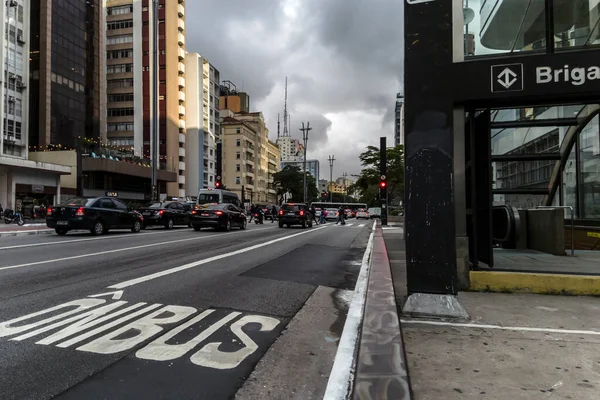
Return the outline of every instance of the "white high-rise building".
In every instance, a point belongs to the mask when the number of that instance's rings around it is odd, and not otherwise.
[[[198,53],[187,53],[186,58],[187,99],[186,104],[187,108],[186,135],[186,196],[196,196],[201,188],[214,188],[216,179],[216,144],[221,138],[219,116],[220,118],[219,105],[220,73],[212,64]]]

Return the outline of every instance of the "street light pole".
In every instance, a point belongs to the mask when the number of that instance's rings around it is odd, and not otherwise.
[[[304,145],[303,152],[303,168],[304,172],[303,187],[303,203],[307,204],[307,182],[306,171],[307,161],[306,157],[307,151],[307,144],[309,133],[312,128],[310,128],[310,122],[307,122],[306,127],[303,121],[301,130],[303,135],[303,141]]]
[[[344,194],[344,203],[346,203],[347,188],[346,185],[346,179],[348,175],[347,172],[343,172],[342,176],[343,176]]]
[[[328,159],[330,166],[330,181],[329,185],[330,187],[328,188],[330,193],[330,201],[332,204],[332,192],[331,188],[332,184],[333,168],[333,166],[335,159],[334,155],[330,155]]]
[[[159,15],[159,0],[153,0],[153,57],[152,87],[153,93],[152,119],[151,146],[152,182],[151,181],[152,191],[152,200],[157,202],[158,198],[157,171],[159,166],[158,161],[159,146],[158,142],[159,138],[159,110],[158,106],[159,98],[158,88],[159,70],[158,62],[159,50]]]

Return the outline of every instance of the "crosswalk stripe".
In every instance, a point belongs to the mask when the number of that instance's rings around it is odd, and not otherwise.
[[[352,226],[354,224],[351,223],[349,224],[346,225],[348,226]]]
[[[366,225],[364,224],[360,224],[359,227],[363,227]]]

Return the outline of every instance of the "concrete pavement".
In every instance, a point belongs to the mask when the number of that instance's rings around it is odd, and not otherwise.
[[[252,398],[277,369],[303,355],[303,373],[287,374],[279,379],[282,397],[322,398],[345,314],[345,295],[353,290],[370,230],[370,224],[353,224],[344,226],[323,225],[308,229],[280,229],[274,224],[253,225],[244,231],[220,232],[205,230],[197,233],[190,229],[150,230],[137,234],[123,231],[96,238],[81,234],[10,237],[0,239],[0,351],[0,391],[3,399],[90,398],[202,398],[219,399],[238,398]],[[253,386],[243,385],[257,364],[287,326],[287,333],[252,377]]]

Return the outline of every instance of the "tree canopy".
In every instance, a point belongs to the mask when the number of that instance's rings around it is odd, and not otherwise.
[[[358,192],[360,196],[359,201],[364,202],[372,206],[377,204],[379,193],[380,171],[380,151],[378,147],[369,145],[359,157],[363,168],[356,181],[349,190],[354,190]],[[404,154],[403,145],[387,148],[387,173],[386,177],[388,193],[388,202],[391,204],[403,199],[404,193]]]
[[[298,166],[292,165],[287,165],[280,171],[273,174],[274,182],[277,189],[277,195],[279,199],[279,203],[283,202],[283,197],[286,193],[290,193],[294,202],[298,202],[303,201],[303,171]],[[318,198],[318,191],[316,182],[314,177],[307,171],[307,201],[311,201]]]

